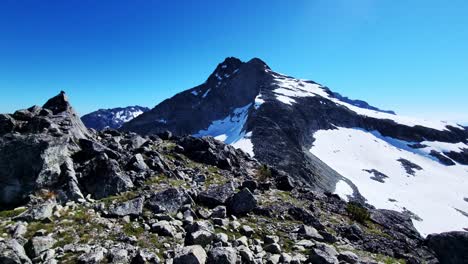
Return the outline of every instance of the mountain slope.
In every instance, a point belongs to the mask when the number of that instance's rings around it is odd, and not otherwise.
[[[260,161],[288,172],[298,184],[338,193],[341,197],[361,200],[382,208],[389,208],[403,211],[412,216],[419,231],[424,234],[464,228],[466,224],[468,208],[467,194],[462,191],[468,189],[468,159],[467,130],[456,124],[416,119],[397,115],[390,111],[383,111],[364,102],[346,98],[315,82],[298,79],[274,72],[260,58],[244,62],[234,58],[226,58],[203,84],[178,94],[158,105],[152,110],[125,124],[121,129],[146,134],[168,130],[178,135],[191,134],[197,136],[211,136],[244,150]],[[436,209],[438,214],[450,215],[453,220],[436,223],[438,219],[424,199]],[[433,191],[442,181],[451,187]],[[395,188],[403,194],[395,197]],[[336,139],[336,145],[331,144]]]
[[[95,131],[85,129],[63,92],[41,107],[36,106],[10,114],[0,114],[0,263],[329,263],[461,263],[466,257],[467,233],[452,232],[430,236],[426,239],[420,236],[407,215],[389,210],[383,210],[344,201],[334,194],[317,192],[307,187],[292,186],[289,177],[283,173],[260,163],[243,152],[210,137],[198,138],[190,136],[178,137],[166,133],[142,137],[134,133],[124,133],[114,130]],[[239,121],[244,118],[242,114],[238,114]]]
[[[129,106],[121,108],[123,107],[108,109],[100,109],[85,115],[81,119],[86,126],[86,127],[91,128],[98,130],[102,130],[106,128],[119,129],[122,125],[122,124],[129,121],[145,112],[149,111],[149,108],[145,107],[137,106]]]

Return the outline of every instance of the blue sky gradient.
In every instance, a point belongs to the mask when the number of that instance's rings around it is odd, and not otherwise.
[[[234,56],[246,61],[254,57],[262,58],[273,70],[300,78],[311,79],[347,96],[364,100],[383,109],[392,109],[399,113],[424,118],[468,122],[468,2],[459,0],[446,1],[344,0],[313,0],[281,1],[277,0],[239,1],[181,1],[137,0],[133,1],[57,0],[0,0],[0,112],[8,112],[38,104],[62,90],[68,92],[74,106],[82,114],[98,109],[139,104],[151,107],[176,93],[202,83],[225,57]]]

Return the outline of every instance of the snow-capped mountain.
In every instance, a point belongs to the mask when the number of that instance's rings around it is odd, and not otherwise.
[[[384,111],[359,100],[352,100],[333,92],[328,88],[312,81],[299,79],[274,72],[262,61],[256,58],[246,62],[233,58],[226,58],[215,70],[203,84],[180,93],[164,101],[151,110],[123,125],[122,129],[145,134],[169,130],[178,135],[211,136],[242,149],[260,161],[287,172],[300,184],[305,184],[315,188],[336,193],[345,199],[364,200],[378,208],[391,209],[408,213],[412,216],[415,225],[422,234],[468,228],[468,131],[463,127],[453,123],[415,119],[397,115],[391,111]]]
[[[149,111],[150,109],[146,107],[136,106],[129,106],[124,108],[102,109],[98,110],[85,115],[81,118],[86,127],[91,128],[98,130],[102,130],[106,128],[111,128],[116,129],[121,127],[123,123],[127,122],[140,115],[145,112]]]

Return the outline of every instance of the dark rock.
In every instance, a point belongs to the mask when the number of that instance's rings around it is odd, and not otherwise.
[[[84,187],[87,193],[91,194],[93,198],[98,199],[126,191],[134,186],[129,176],[123,173],[117,161],[109,158],[106,154],[101,154],[93,159],[88,165],[82,173],[84,177],[79,181]]]
[[[175,188],[172,188],[156,193],[147,200],[145,205],[151,210],[155,213],[160,213],[164,212],[171,213],[176,213],[183,205],[192,203],[192,199],[185,191],[179,190]]]
[[[347,263],[354,264],[359,262],[359,258],[355,253],[348,251],[344,251],[339,254],[338,259]]]
[[[210,207],[214,207],[218,205],[222,205],[226,204],[227,200],[233,195],[235,190],[234,186],[232,182],[230,182],[225,184],[217,186],[210,186],[207,191],[202,191],[204,192],[199,193],[197,198],[199,202]]]
[[[247,188],[253,193],[258,187],[258,185],[256,181],[252,180],[247,180],[242,183],[242,188]]]
[[[289,176],[285,175],[286,176],[281,176],[275,179],[276,183],[276,187],[280,190],[286,191],[290,191],[294,189],[295,185],[295,183],[293,179]]]
[[[244,215],[252,211],[257,206],[257,202],[255,197],[252,194],[246,187],[239,192],[234,195],[229,199],[227,208],[229,213],[235,215]]]
[[[434,150],[431,150],[430,155],[437,158],[439,161],[441,163],[447,166],[450,166],[455,165],[455,162],[454,162],[450,159],[445,156],[439,152]]]
[[[468,149],[466,148],[464,148],[459,152],[452,151],[448,152],[444,152],[445,155],[457,162],[464,165],[468,165]]]
[[[401,163],[405,170],[407,174],[412,175],[414,176],[415,172],[415,170],[422,170],[423,168],[416,164],[408,160],[401,158],[397,160]]]
[[[370,214],[370,219],[375,222],[394,232],[401,233],[411,239],[421,239],[419,232],[415,228],[412,223],[411,218],[407,215],[396,211],[381,209],[377,210],[372,210]]]
[[[273,244],[269,244],[264,247],[264,250],[271,253],[275,254],[279,254],[281,253],[281,249],[280,245],[276,243],[271,243]]]
[[[385,183],[384,179],[388,178],[388,176],[375,169],[367,170],[369,169],[364,169],[362,170],[368,172],[368,173],[373,175],[370,179],[383,183]]]
[[[317,229],[318,230],[325,230],[325,226],[322,224],[320,222],[312,213],[307,210],[303,208],[297,207],[292,207],[288,209],[288,214],[293,217],[293,219],[300,221]]]
[[[106,153],[108,157],[112,159],[117,159],[119,158],[119,154],[103,145],[93,140],[85,139],[80,139],[79,142],[80,148],[81,146],[81,151],[76,154],[75,153],[75,158],[81,160],[89,160],[97,156],[102,153]]]
[[[435,252],[441,264],[457,264],[468,263],[468,232],[458,231],[454,231],[438,234],[432,234],[427,237],[426,240],[427,245]]]
[[[3,135],[10,132],[14,129],[15,125],[15,121],[14,120],[10,115],[6,114],[0,114],[0,135]]]
[[[161,138],[163,140],[170,140],[172,138],[172,134],[171,132],[166,130],[166,131],[156,134],[160,137],[158,138]]]

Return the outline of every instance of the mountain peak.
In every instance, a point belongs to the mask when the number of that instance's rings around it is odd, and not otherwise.
[[[259,58],[255,57],[256,58],[253,58],[247,62],[247,64],[254,65],[254,66],[258,66],[262,67],[266,69],[270,69],[270,68],[264,61]]]

